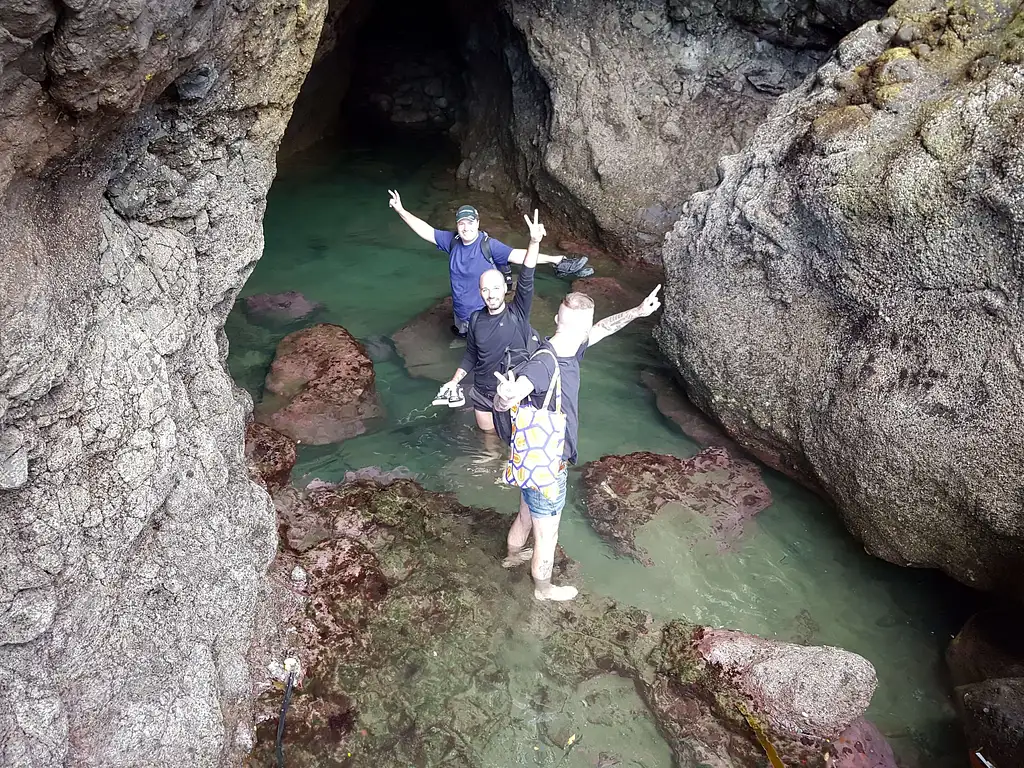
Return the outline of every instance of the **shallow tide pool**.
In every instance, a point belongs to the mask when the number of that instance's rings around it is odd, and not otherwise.
[[[266,249],[241,296],[295,290],[324,306],[313,317],[292,325],[263,324],[246,316],[239,301],[227,324],[232,375],[257,401],[277,342],[287,333],[312,322],[338,323],[365,342],[375,359],[377,386],[387,415],[366,434],[336,446],[302,446],[292,480],[300,487],[313,478],[338,482],[349,471],[373,465],[388,470],[403,466],[428,488],[455,492],[464,504],[515,512],[518,495],[495,482],[502,458],[496,447],[475,430],[471,411],[429,407],[439,383],[410,375],[389,337],[448,293],[446,256],[415,236],[388,207],[388,188],[400,189],[406,208],[437,226],[448,226],[458,202],[472,200],[482,212],[482,227],[515,247],[526,246],[525,226],[501,221],[487,196],[458,191],[449,150],[404,151],[394,149],[312,153],[280,175],[271,192],[265,222]],[[700,535],[699,526],[684,510],[668,507],[636,537],[656,563],[651,567],[613,556],[580,513],[573,474],[559,542],[582,567],[579,588],[646,609],[659,618],[677,617],[800,643],[836,645],[863,655],[876,667],[879,683],[868,716],[883,730],[904,766],[954,766],[963,764],[958,725],[948,697],[942,653],[963,617],[957,606],[959,592],[935,574],[898,568],[869,557],[849,535],[827,503],[766,467],[763,472],[774,498],[733,550],[721,553]],[[660,413],[639,375],[646,370],[666,372],[647,325],[629,327],[587,352],[582,374],[580,462],[637,449],[688,457],[700,448]],[[645,766],[671,765],[670,754],[651,725],[624,718],[614,739],[632,739]],[[553,310],[569,285],[540,269],[533,320],[538,329],[551,331]],[[652,286],[616,265],[597,261],[598,275],[613,275],[644,290]],[[437,359],[453,372],[463,350],[455,343],[436,349]],[[558,253],[554,244],[544,243],[544,252]]]

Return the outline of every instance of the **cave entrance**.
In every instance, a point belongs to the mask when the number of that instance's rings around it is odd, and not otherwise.
[[[346,4],[332,2],[315,60],[298,99],[278,158],[283,161],[325,139],[346,145],[444,138],[460,146],[475,115],[483,114],[477,105],[488,103],[487,114],[501,119],[494,103],[511,104],[511,89],[501,61],[502,31],[510,28],[495,2],[468,3],[457,0],[433,4],[403,0],[388,3],[354,0]],[[480,94],[481,88],[498,92]]]

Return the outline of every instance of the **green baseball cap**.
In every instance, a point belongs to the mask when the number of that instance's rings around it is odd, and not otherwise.
[[[458,209],[456,216],[456,223],[467,218],[478,220],[479,216],[477,209],[475,207],[468,205],[464,205]]]

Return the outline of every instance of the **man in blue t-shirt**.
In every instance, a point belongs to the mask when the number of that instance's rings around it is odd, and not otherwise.
[[[480,278],[489,269],[505,269],[509,263],[523,264],[527,249],[514,249],[499,241],[480,232],[480,219],[476,209],[470,205],[461,206],[456,215],[457,232],[438,230],[406,210],[397,191],[389,190],[391,197],[389,204],[412,230],[423,239],[436,245],[437,249],[449,254],[450,281],[453,301],[453,333],[465,338],[471,313],[486,308],[479,289]],[[554,264],[556,276],[573,278],[585,277],[593,274],[593,269],[586,266],[587,259],[583,256],[571,257],[538,254],[538,264]],[[485,237],[488,241],[488,246],[493,262],[488,261],[482,246]]]

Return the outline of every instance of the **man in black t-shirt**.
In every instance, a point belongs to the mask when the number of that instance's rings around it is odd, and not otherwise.
[[[574,586],[550,584],[561,513],[566,501],[567,468],[577,460],[579,416],[580,363],[587,349],[639,317],[649,316],[660,306],[659,285],[639,306],[593,323],[594,304],[591,298],[581,293],[569,293],[559,307],[556,319],[556,332],[528,360],[505,375],[495,373],[498,383],[494,404],[496,410],[502,412],[524,401],[536,408],[542,408],[558,373],[561,396],[561,411],[566,417],[565,437],[560,471],[557,477],[558,491],[556,499],[547,498],[540,490],[522,488],[520,510],[509,531],[507,539],[507,555],[502,566],[511,567],[530,561],[536,599],[562,601],[573,599],[578,593]],[[535,546],[531,549],[525,546],[532,531]]]
[[[479,288],[485,307],[472,313],[468,327],[466,350],[459,366],[452,379],[441,387],[435,402],[442,402],[457,392],[460,383],[469,373],[473,373],[472,386],[469,394],[478,427],[485,432],[497,431],[503,442],[508,443],[511,437],[511,424],[507,413],[494,413],[493,402],[497,384],[494,376],[495,372],[503,372],[507,355],[514,366],[539,345],[539,335],[530,327],[529,320],[534,290],[534,280],[538,251],[532,238],[534,223],[524,216],[531,229],[531,247],[527,249],[522,268],[518,277],[514,299],[510,305],[505,302],[506,286],[503,274],[498,270],[488,270],[480,277]]]

